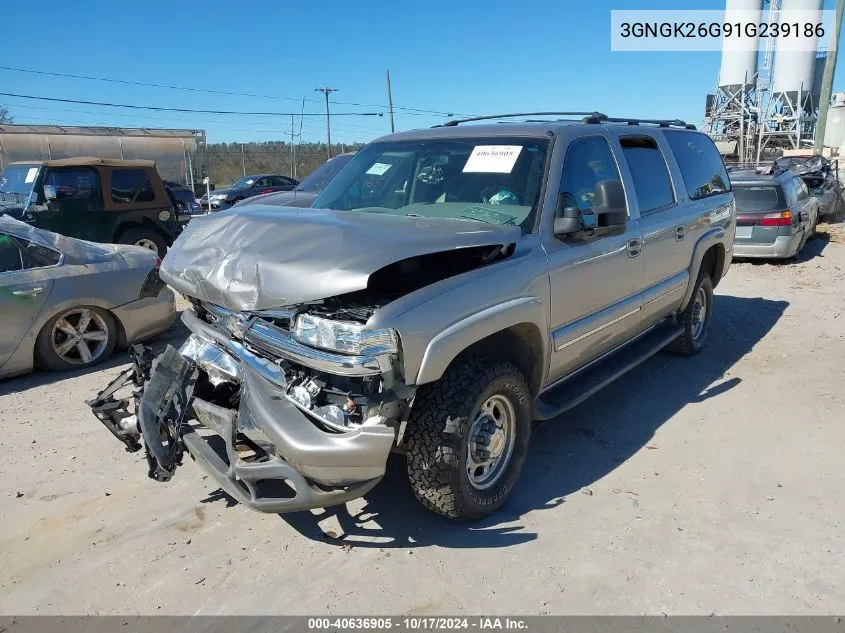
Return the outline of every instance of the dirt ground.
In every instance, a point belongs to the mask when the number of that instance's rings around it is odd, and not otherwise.
[[[378,614],[641,614],[833,614],[845,611],[845,467],[845,238],[840,227],[810,242],[797,263],[735,264],[718,290],[709,348],[693,360],[659,355],[561,419],[537,427],[522,480],[506,507],[478,525],[456,525],[426,513],[411,499],[401,458],[391,458],[388,477],[364,499],[328,511],[282,516],[259,514],[232,503],[188,460],[170,484],[148,480],[141,453],[127,454],[83,404],[121,370],[123,357],[90,374],[61,375],[42,373],[0,382],[0,474],[5,485],[0,500],[0,614]]]

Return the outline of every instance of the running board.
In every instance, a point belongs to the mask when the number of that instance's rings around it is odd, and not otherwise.
[[[676,323],[667,321],[648,332],[607,357],[584,370],[570,376],[556,386],[540,394],[534,402],[535,413],[534,418],[540,420],[548,420],[575,407],[615,380],[651,357],[677,338],[683,333],[682,327]]]

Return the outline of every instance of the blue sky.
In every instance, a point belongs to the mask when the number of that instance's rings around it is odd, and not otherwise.
[[[467,114],[551,110],[600,110],[612,115],[677,118],[700,123],[706,94],[715,88],[719,62],[719,53],[623,53],[610,51],[610,9],[723,9],[723,0],[684,2],[533,0],[319,1],[258,0],[251,2],[147,0],[141,3],[94,0],[41,0],[36,11],[31,3],[9,0],[0,7],[4,36],[0,65],[30,69],[289,98],[262,98],[211,94],[54,77],[0,70],[0,92],[147,105],[219,110],[299,112],[304,95],[306,112],[323,112],[322,95],[314,92],[316,85],[340,89],[332,95],[332,112],[385,111],[385,69],[391,70],[395,106]],[[290,117],[237,116],[116,110],[97,106],[38,102],[0,96],[18,122],[204,128],[212,142],[281,139],[290,132]],[[366,141],[389,130],[389,118],[337,116],[332,119],[333,141]],[[430,126],[446,117],[396,109],[396,129]],[[324,140],[325,119],[306,116],[301,135],[304,140]],[[845,90],[845,71],[840,71],[834,89]],[[832,9],[835,0],[826,0],[825,8]]]

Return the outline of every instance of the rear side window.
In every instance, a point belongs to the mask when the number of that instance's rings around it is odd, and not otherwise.
[[[773,186],[752,186],[738,185],[734,187],[734,193],[737,212],[742,213],[770,211],[778,210],[781,206],[777,188]]]
[[[45,181],[45,185],[51,185],[55,188],[57,200],[90,200],[98,197],[99,189],[99,179],[96,171],[89,169],[58,169],[50,171]]]
[[[620,140],[633,180],[635,192],[641,213],[646,213],[668,207],[675,202],[674,194],[668,169],[663,155],[656,143],[651,137],[624,137]]]
[[[141,169],[115,169],[111,175],[111,198],[113,202],[120,203],[147,202],[152,202],[155,197],[150,181],[145,170]]]
[[[713,142],[706,135],[694,132],[672,131],[665,131],[664,135],[677,161],[690,199],[695,200],[711,195],[731,190],[729,178],[721,157]]]
[[[804,181],[800,178],[795,178],[794,181],[798,200],[801,201],[808,199],[809,195],[809,191]]]

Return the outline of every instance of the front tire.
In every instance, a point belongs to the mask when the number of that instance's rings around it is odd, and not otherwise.
[[[678,323],[683,327],[683,334],[667,346],[666,351],[683,356],[692,356],[698,354],[704,347],[708,337],[713,311],[713,286],[712,281],[708,273],[701,271],[687,307],[678,317]]]
[[[82,306],[65,310],[50,319],[40,331],[36,340],[36,354],[40,365],[53,370],[64,371],[85,368],[98,364],[111,356],[117,341],[117,328],[114,318],[105,310],[92,306]]]
[[[477,520],[494,512],[508,499],[520,474],[528,449],[531,427],[531,398],[525,379],[518,369],[509,362],[484,358],[474,358],[453,363],[438,382],[421,387],[417,394],[407,429],[407,470],[413,492],[422,505],[433,512],[452,519],[463,521]]]

